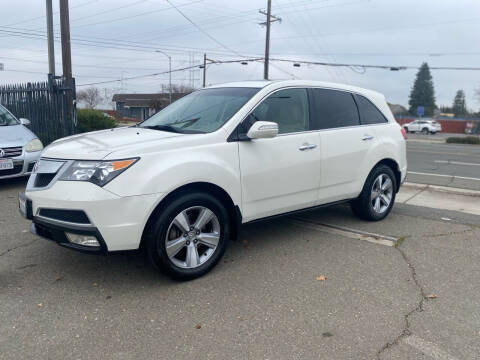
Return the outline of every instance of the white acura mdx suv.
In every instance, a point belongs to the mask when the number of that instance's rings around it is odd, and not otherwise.
[[[233,237],[241,224],[298,210],[349,201],[355,214],[366,220],[381,220],[390,212],[397,192],[406,175],[406,156],[404,130],[396,123],[383,96],[375,92],[350,86],[312,81],[241,82],[214,86],[191,93],[136,126],[99,131],[60,139],[46,147],[27,184],[26,192],[19,194],[19,210],[32,222],[31,231],[66,247],[90,253],[103,253],[144,248],[154,266],[177,279],[191,279],[202,275],[214,267],[224,253],[229,238]]]

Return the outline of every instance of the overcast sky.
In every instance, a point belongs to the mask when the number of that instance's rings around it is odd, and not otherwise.
[[[214,60],[228,60],[263,56],[264,50],[265,28],[257,24],[266,18],[257,11],[266,7],[266,0],[170,0],[179,10],[175,9],[165,0],[70,0],[73,70],[77,85],[113,80],[168,71],[168,58],[154,50],[159,49],[171,56],[173,69],[199,64],[203,61],[203,53]],[[272,14],[279,16],[283,21],[272,24],[271,41],[271,57],[337,63],[401,66],[418,66],[425,61],[431,66],[480,67],[480,0],[272,0]],[[45,80],[48,67],[44,0],[2,0],[0,23],[0,63],[4,64],[5,71],[0,71],[0,84]],[[384,93],[389,101],[407,106],[409,93],[417,70],[392,71],[373,69],[308,66],[294,67],[289,63],[272,62],[270,75],[272,79],[298,78],[340,82],[373,89]],[[474,89],[480,87],[480,71],[460,71],[432,70],[438,105],[450,105],[457,89],[466,91],[468,108],[478,110],[480,104],[475,99]],[[263,75],[263,64],[253,62],[247,65],[235,64],[209,65],[207,72],[207,84],[240,80],[261,79]],[[163,84],[168,84],[168,74],[157,76],[113,82],[95,85],[109,94],[115,92],[158,92]],[[173,83],[201,85],[202,71],[198,69],[193,72],[189,71],[172,73]],[[54,0],[54,31],[59,34],[58,0]],[[61,47],[55,42],[57,74],[61,74]],[[196,26],[189,22],[178,10],[184,13]]]

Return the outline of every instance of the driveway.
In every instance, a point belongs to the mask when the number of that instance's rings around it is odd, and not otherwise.
[[[207,276],[191,282],[177,283],[152,270],[140,253],[132,253],[103,257],[76,253],[34,236],[27,231],[29,223],[17,214],[16,193],[24,187],[25,181],[0,182],[1,215],[0,220],[0,359],[65,358],[142,359],[161,358],[194,359],[472,359],[480,354],[480,308],[479,293],[480,217],[399,204],[385,221],[370,224],[356,219],[345,205],[304,213],[295,219],[285,218],[245,226],[239,240],[232,243],[221,263]],[[396,247],[366,241],[362,231],[388,236],[396,240]],[[354,230],[354,235],[326,229],[326,224]]]

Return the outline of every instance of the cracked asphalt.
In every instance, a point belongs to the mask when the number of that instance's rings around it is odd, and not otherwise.
[[[25,180],[0,181],[0,359],[90,359],[144,359],[159,358],[192,359],[470,359],[480,358],[480,217],[472,215],[398,204],[386,220],[376,223],[363,222],[355,218],[347,206],[336,206],[299,215],[310,222],[328,223],[400,238],[397,248],[380,245],[293,225],[284,218],[245,226],[238,241],[231,243],[222,262],[207,276],[190,282],[176,283],[151,269],[141,254],[132,253],[103,257],[77,253],[36,237],[28,232],[29,223],[18,214],[16,195],[25,185]],[[321,275],[326,276],[324,281],[315,279]]]

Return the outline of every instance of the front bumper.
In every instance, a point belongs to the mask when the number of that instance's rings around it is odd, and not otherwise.
[[[152,194],[137,196],[121,197],[93,184],[86,182],[58,181],[46,190],[27,190],[26,194],[19,194],[19,208],[23,216],[32,220],[32,232],[38,235],[56,242],[60,245],[70,248],[90,253],[105,253],[115,251],[131,250],[138,249],[147,220],[157,204],[162,198],[164,194]],[[95,236],[101,246],[97,247],[84,246],[72,243],[67,237],[66,233]],[[83,217],[78,215],[84,213]]]
[[[85,228],[76,228],[70,225],[61,225],[57,223],[53,223],[34,217],[33,221],[30,228],[31,233],[53,241],[59,245],[65,247],[79,251],[92,254],[102,254],[104,255],[108,253],[108,248],[103,238],[97,228],[93,227]],[[65,233],[72,233],[76,234],[94,236],[98,242],[100,246],[84,246],[70,242]]]
[[[23,150],[23,155],[13,158],[12,157],[14,167],[13,169],[5,170],[0,170],[0,179],[3,179],[19,177],[30,175],[36,162],[40,159],[41,151],[37,152],[28,153]]]

